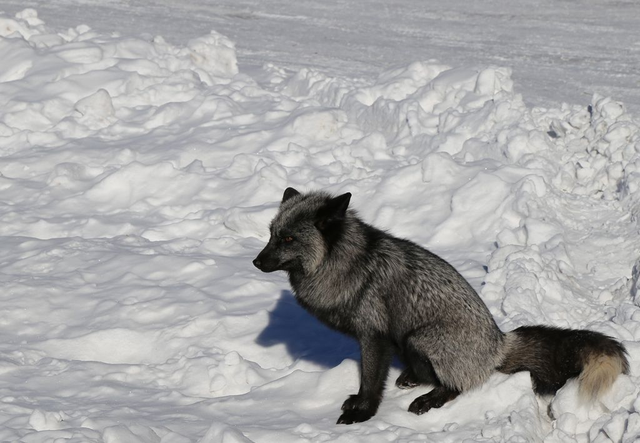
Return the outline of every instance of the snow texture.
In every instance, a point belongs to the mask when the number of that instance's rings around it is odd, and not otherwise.
[[[239,71],[234,42],[215,32],[176,46],[159,37],[135,38],[96,32],[83,25],[61,32],[53,31],[29,8],[12,17],[0,14],[0,278],[2,282],[0,328],[0,441],[140,443],[353,442],[536,442],[631,442],[640,437],[640,281],[640,123],[619,102],[595,94],[589,105],[564,105],[547,109],[529,107],[515,91],[508,67],[451,67],[432,61],[418,61],[382,72],[373,80],[332,75],[308,67],[292,73],[270,63],[250,73]],[[295,303],[283,274],[262,274],[250,264],[269,236],[267,226],[286,186],[353,193],[352,204],[366,220],[399,236],[410,238],[449,260],[476,288],[504,331],[531,323],[591,329],[622,339],[630,354],[631,376],[621,376],[603,400],[590,408],[578,405],[575,383],[569,382],[553,399],[534,397],[528,374],[496,375],[484,386],[420,417],[406,411],[410,402],[429,388],[400,392],[390,382],[378,415],[363,424],[335,425],[343,400],[358,389],[357,343],[324,327]],[[401,373],[398,364],[391,370],[390,381]]]

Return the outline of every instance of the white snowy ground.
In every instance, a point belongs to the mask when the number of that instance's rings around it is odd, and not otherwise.
[[[271,64],[249,73],[238,71],[234,42],[215,32],[176,47],[159,38],[143,39],[94,32],[84,25],[59,33],[46,26],[31,9],[15,16],[0,16],[0,301],[0,441],[45,442],[358,442],[471,441],[630,442],[640,438],[640,296],[638,292],[640,269],[640,123],[617,101],[594,95],[590,106],[529,108],[515,92],[508,67],[453,68],[421,60],[381,73],[376,80],[356,79],[304,69],[291,73]],[[352,203],[366,220],[424,245],[452,262],[475,286],[505,331],[529,323],[596,329],[622,340],[630,351],[631,377],[622,376],[602,402],[589,409],[578,407],[574,383],[568,384],[553,400],[534,397],[528,374],[496,375],[485,386],[419,418],[405,409],[426,387],[407,392],[393,389],[394,367],[380,412],[368,422],[349,426],[335,425],[341,403],[358,387],[358,349],[355,342],[325,328],[295,304],[284,275],[260,274],[250,263],[268,238],[267,226],[286,186],[353,193]]]
[[[262,66],[266,61],[292,69],[313,68],[339,76],[375,78],[377,74],[391,66],[402,66],[417,60],[436,59],[451,66],[507,66],[512,69],[517,91],[522,93],[526,104],[549,107],[566,102],[586,105],[595,91],[622,101],[636,115],[640,114],[640,3],[636,0],[399,0],[110,0],[2,0],[0,8],[12,15],[27,7],[35,8],[52,29],[64,29],[86,23],[99,32],[137,36],[143,33],[163,36],[168,42],[179,44],[208,33],[212,28],[236,42],[238,61],[243,70]]]

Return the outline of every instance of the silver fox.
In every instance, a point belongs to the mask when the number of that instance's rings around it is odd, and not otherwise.
[[[433,390],[415,399],[408,408],[411,413],[422,414],[454,399],[461,393],[484,383],[493,372],[512,373],[529,370],[535,392],[540,395],[553,394],[571,378],[578,377],[581,397],[586,401],[595,399],[610,387],[620,373],[628,373],[629,367],[624,346],[610,337],[593,331],[564,329],[544,326],[528,326],[504,333],[499,329],[486,306],[471,286],[449,263],[413,242],[395,237],[364,222],[349,208],[350,192],[336,197],[323,192],[300,193],[292,188],[286,188],[278,213],[270,225],[271,240],[252,263],[263,272],[286,271],[298,303],[330,327],[357,338],[361,349],[361,376],[359,392],[344,401],[338,423],[347,424],[368,420],[377,412],[393,355],[397,354],[407,366],[395,383],[405,389],[424,384],[434,385]]]

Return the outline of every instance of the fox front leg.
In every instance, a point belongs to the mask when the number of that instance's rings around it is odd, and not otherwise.
[[[349,424],[366,421],[375,414],[381,401],[385,383],[392,357],[392,349],[390,343],[380,337],[369,336],[359,338],[361,350],[361,382],[358,394],[350,396],[342,405],[343,412],[337,422],[339,424]]]

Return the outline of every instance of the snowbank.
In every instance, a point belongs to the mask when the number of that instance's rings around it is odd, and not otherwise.
[[[508,68],[450,68],[429,60],[383,72],[375,82],[330,76],[309,69],[291,73],[270,64],[250,75],[238,71],[233,42],[215,32],[177,48],[157,37],[145,40],[98,34],[83,25],[60,34],[50,31],[31,9],[11,18],[0,16],[0,210],[2,301],[0,356],[0,439],[4,441],[187,442],[308,442],[513,441],[632,441],[639,436],[640,311],[638,307],[640,174],[640,125],[620,104],[596,95],[588,106],[528,109],[514,91]],[[451,261],[476,287],[504,330],[538,323],[595,329],[624,340],[631,356],[632,376],[620,378],[603,403],[586,410],[577,406],[574,385],[568,384],[552,401],[535,399],[527,374],[495,375],[487,385],[419,418],[405,411],[413,398],[425,390],[401,391],[389,387],[378,415],[363,425],[335,426],[341,402],[358,388],[357,347],[353,341],[326,329],[294,303],[284,275],[260,274],[250,263],[268,236],[267,225],[286,186],[354,193],[353,204],[366,219],[400,236],[410,237]]]

